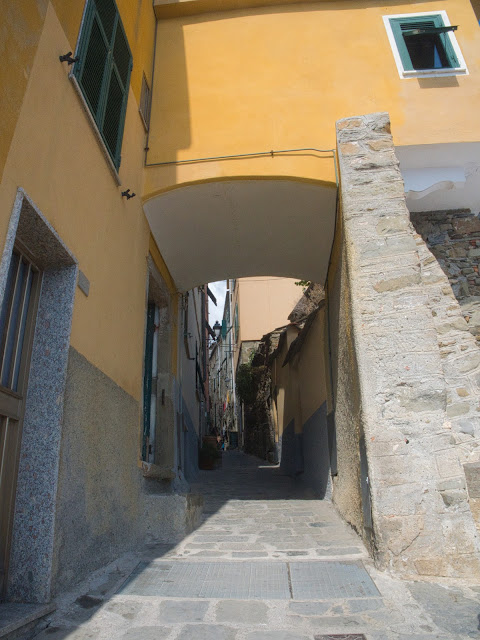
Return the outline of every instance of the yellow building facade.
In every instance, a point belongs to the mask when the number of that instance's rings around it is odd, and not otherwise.
[[[0,144],[0,291],[7,320],[3,348],[5,360],[12,331],[12,374],[2,382],[1,416],[4,441],[13,464],[2,468],[0,482],[4,523],[1,533],[2,597],[41,602],[144,538],[145,482],[165,479],[184,490],[186,485],[176,435],[184,428],[182,390],[184,367],[185,292],[200,284],[228,277],[273,276],[325,281],[335,229],[338,176],[335,121],[352,116],[382,111],[390,113],[394,144],[403,154],[404,170],[412,172],[412,191],[426,194],[471,162],[472,146],[480,140],[477,104],[480,97],[480,30],[469,0],[373,3],[360,1],[232,0],[98,0],[6,2],[1,29],[3,60],[0,76],[2,114]],[[405,69],[393,33],[398,16],[408,26],[411,14],[428,19],[443,37],[432,72]],[[158,419],[165,445],[156,452],[145,438],[145,346],[155,317],[162,318],[164,330],[156,347],[161,361]],[[434,163],[429,159],[441,143],[441,151]],[[149,304],[158,309],[148,322]],[[413,179],[421,171],[420,187]]]

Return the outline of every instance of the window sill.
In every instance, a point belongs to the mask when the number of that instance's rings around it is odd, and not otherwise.
[[[458,67],[456,68],[428,69],[424,70],[403,70],[401,73],[401,77],[404,79],[415,78],[429,78],[464,75],[468,75],[468,71],[466,67]]]
[[[118,186],[121,186],[121,180],[117,170],[113,162],[95,121],[86,102],[78,82],[72,72],[70,72],[69,77],[75,89],[76,93],[79,98],[83,108],[91,125],[98,143],[104,155],[111,173]]]
[[[145,461],[141,461],[142,473],[143,477],[158,480],[173,480],[176,476],[175,472],[170,468],[157,465],[153,463],[149,463]]]

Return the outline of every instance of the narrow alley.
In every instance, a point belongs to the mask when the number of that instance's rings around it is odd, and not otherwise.
[[[459,640],[478,636],[478,589],[435,583],[411,583],[390,577],[388,573],[376,571],[360,538],[338,515],[329,499],[318,500],[309,489],[281,474],[279,468],[237,451],[226,451],[221,469],[201,472],[193,490],[203,494],[205,502],[202,525],[177,545],[151,544],[112,563],[57,600],[57,610],[23,638],[42,640],[161,640],[392,640]]]

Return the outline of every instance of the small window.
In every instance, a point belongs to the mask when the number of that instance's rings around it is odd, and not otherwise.
[[[465,64],[454,35],[457,26],[451,26],[444,10],[436,13],[428,13],[388,16],[384,16],[384,21],[397,65],[399,73],[402,78],[419,76],[424,77],[430,77],[438,75],[454,75],[467,72]]]
[[[74,68],[74,73],[90,111],[116,168],[120,166],[122,141],[132,62],[132,56],[115,1],[116,0],[88,0],[76,54],[79,59]]]
[[[144,73],[143,75],[140,102],[139,111],[146,130],[148,131],[149,127],[150,119],[151,97],[151,91]]]

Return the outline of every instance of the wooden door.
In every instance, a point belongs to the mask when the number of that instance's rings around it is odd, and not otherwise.
[[[41,275],[27,255],[26,251],[16,246],[13,252],[8,275],[3,303],[0,313],[0,600],[5,598],[15,502],[15,497],[23,418],[31,350],[40,288]]]

